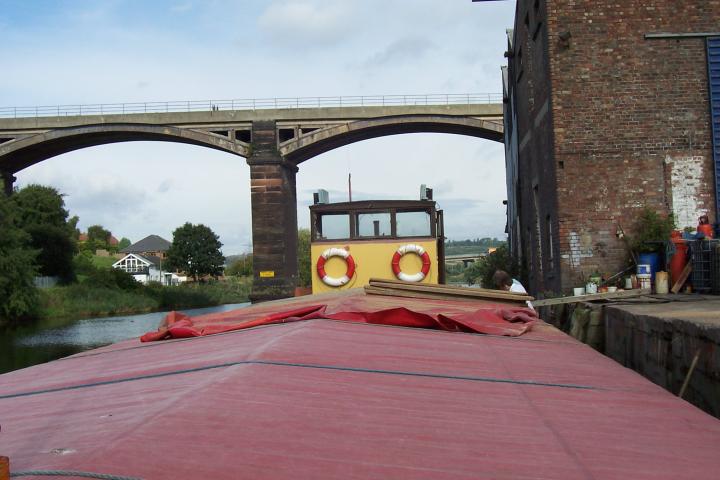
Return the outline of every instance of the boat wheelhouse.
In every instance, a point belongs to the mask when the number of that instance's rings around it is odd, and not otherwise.
[[[397,279],[408,282],[433,284],[444,283],[444,234],[442,210],[438,210],[433,200],[373,200],[335,203],[319,203],[310,207],[311,229],[312,293],[362,287],[369,283],[370,278]]]

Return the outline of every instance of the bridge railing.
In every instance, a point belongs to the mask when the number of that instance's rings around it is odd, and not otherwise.
[[[404,95],[348,96],[246,99],[152,102],[69,105],[20,107],[0,107],[0,118],[14,118],[97,115],[207,111],[253,110],[264,109],[285,109],[339,107],[437,105],[488,104],[502,102],[502,93],[474,93],[472,94],[438,94]]]

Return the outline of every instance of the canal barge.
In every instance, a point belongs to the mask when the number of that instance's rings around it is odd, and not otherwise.
[[[0,454],[9,457],[11,472],[31,478],[86,473],[92,478],[155,479],[356,479],[379,478],[426,479],[711,479],[720,471],[720,422],[540,320],[512,299],[420,298],[369,295],[363,288],[259,304],[237,311],[190,318],[172,313],[160,329],[145,336],[146,343],[131,340],[0,376]]]

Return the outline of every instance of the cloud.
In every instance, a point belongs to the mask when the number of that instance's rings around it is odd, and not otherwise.
[[[164,179],[158,186],[156,190],[157,193],[165,193],[169,191],[173,185],[173,183],[174,183],[172,179]]]
[[[339,41],[346,36],[352,25],[349,4],[342,2],[299,0],[285,0],[272,3],[258,18],[258,27],[273,41],[283,45],[295,47],[297,52],[320,45],[328,45]]]
[[[69,104],[381,94],[501,92],[499,65],[504,62],[505,28],[511,25],[515,2],[440,2],[433,0],[277,0],[259,2],[171,0],[129,3],[125,0],[105,0],[94,10],[92,0],[51,2],[12,2],[1,14],[4,64],[14,66],[0,77],[0,106]],[[226,254],[247,250],[250,242],[249,168],[243,158],[194,146],[141,142],[89,148],[69,153],[18,173],[21,185],[30,180],[50,185],[68,194],[71,215],[79,215],[83,226],[99,223],[135,241],[153,232],[169,239],[173,230],[186,221],[208,224],[220,237]],[[329,189],[332,202],[347,200],[347,174],[352,171],[353,199],[417,199],[421,182],[433,188],[436,201],[445,209],[446,233],[451,239],[501,235],[504,225],[505,176],[502,145],[482,139],[440,134],[410,134],[363,141],[328,152],[301,164],[297,179],[298,222],[307,227],[313,190]]]
[[[414,36],[412,37],[404,37],[393,42],[381,51],[376,53],[365,61],[365,65],[371,67],[382,67],[390,65],[394,66],[408,62],[421,60],[430,51],[435,48],[435,44],[428,39],[423,37]]]
[[[170,11],[176,13],[183,13],[188,11],[192,9],[194,7],[193,6],[192,2],[183,2],[185,3],[181,3],[175,4],[170,7]]]

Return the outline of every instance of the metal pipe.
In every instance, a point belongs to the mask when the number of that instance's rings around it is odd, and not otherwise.
[[[697,33],[646,33],[644,36],[645,39],[682,39],[697,38],[716,37],[720,37],[720,32],[699,32]]]

